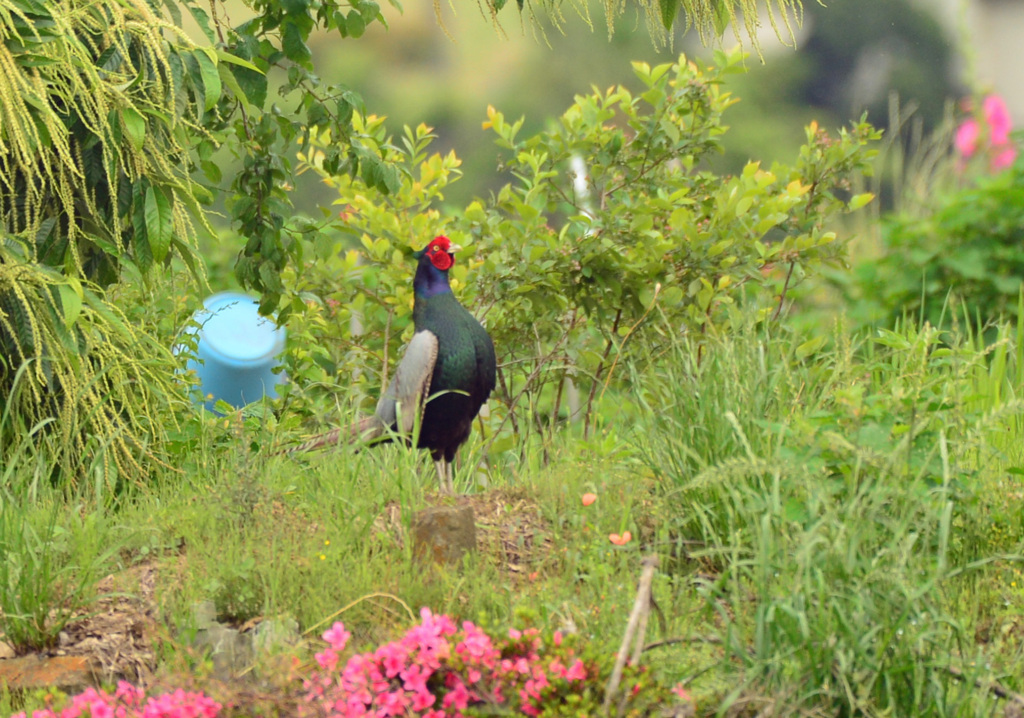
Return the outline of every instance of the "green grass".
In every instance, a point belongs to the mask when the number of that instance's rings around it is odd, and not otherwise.
[[[1021,327],[1002,327],[988,346],[975,336],[962,340],[911,324],[871,337],[852,337],[841,325],[818,337],[748,329],[727,340],[671,341],[653,349],[647,362],[619,369],[629,382],[602,399],[597,430],[585,440],[579,426],[567,427],[555,439],[528,437],[518,451],[495,456],[485,478],[478,473],[480,438],[468,445],[455,482],[476,510],[481,550],[458,567],[426,566],[412,555],[410,527],[414,512],[437,502],[435,471],[425,455],[392,445],[358,453],[342,448],[297,457],[269,455],[285,438],[268,418],[195,420],[178,470],[155,466],[150,484],[126,490],[116,502],[80,481],[73,490],[53,488],[30,459],[7,470],[0,515],[0,541],[13,559],[0,568],[3,631],[19,648],[50,644],[71,614],[89,610],[98,578],[142,564],[155,568],[159,620],[168,627],[158,646],[165,673],[208,671],[187,643],[197,601],[213,600],[221,620],[239,624],[256,617],[291,616],[309,641],[294,650],[307,661],[319,634],[332,620],[344,620],[362,648],[388,640],[410,625],[421,605],[501,631],[514,624],[577,631],[597,651],[610,656],[618,647],[633,603],[641,556],[654,551],[662,558],[654,589],[660,617],[651,621],[647,640],[670,639],[643,655],[658,682],[686,682],[702,714],[769,710],[778,715],[988,715],[1001,708],[989,682],[1021,691],[1024,512]],[[3,711],[36,705],[31,697],[0,698]],[[613,546],[607,536],[628,531],[635,537],[626,546]],[[585,508],[579,498],[589,491],[599,499]]]
[[[991,712],[994,695],[976,686],[995,678],[1019,684],[1019,645],[999,656],[975,639],[976,627],[1008,606],[1002,574],[1021,560],[1022,512],[1006,499],[1007,488],[1021,491],[1015,453],[1004,449],[1020,444],[1020,405],[996,400],[997,390],[1010,397],[1019,391],[1018,354],[981,348],[910,325],[855,345],[840,327],[819,349],[794,337],[758,335],[703,346],[701,353],[681,342],[657,368],[645,375],[643,398],[656,429],[643,433],[644,458],[657,474],[664,499],[679,508],[662,529],[666,542],[675,545],[681,572],[696,564],[705,572],[695,588],[704,600],[705,629],[721,647],[721,668],[736,673],[733,691],[715,698],[723,706],[752,699],[784,715],[824,710],[827,714],[972,715]]]

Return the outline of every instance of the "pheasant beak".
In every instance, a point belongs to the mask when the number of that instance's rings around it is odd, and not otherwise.
[[[459,245],[452,243],[448,249],[448,254],[453,255],[463,250],[463,248]]]

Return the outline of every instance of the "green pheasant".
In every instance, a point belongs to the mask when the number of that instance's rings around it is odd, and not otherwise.
[[[460,248],[444,236],[437,236],[422,250],[415,253],[418,263],[413,283],[415,297],[413,312],[415,332],[388,386],[380,398],[374,414],[345,429],[335,429],[292,449],[288,453],[306,451],[337,443],[344,438],[373,444],[387,442],[396,434],[410,436],[419,417],[418,447],[430,450],[439,476],[442,491],[453,492],[452,462],[458,449],[469,437],[473,421],[496,385],[496,357],[492,340],[481,324],[456,299],[449,284],[448,273]]]

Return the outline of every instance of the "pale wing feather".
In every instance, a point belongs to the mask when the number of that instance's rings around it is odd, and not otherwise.
[[[416,333],[408,345],[391,381],[378,402],[375,414],[384,426],[394,426],[401,413],[401,426],[395,428],[401,433],[411,433],[416,422],[420,419],[424,399],[429,395],[430,384],[438,353],[438,339],[432,332],[424,330]]]

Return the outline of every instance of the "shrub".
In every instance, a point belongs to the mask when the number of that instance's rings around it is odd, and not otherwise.
[[[685,59],[655,67],[634,63],[639,89],[616,87],[579,96],[551,128],[528,138],[518,136],[524,121],[508,121],[498,109],[488,108],[486,122],[502,152],[502,172],[511,179],[493,196],[472,202],[458,217],[445,217],[438,208],[446,186],[458,177],[458,158],[430,153],[430,128],[406,129],[399,141],[392,141],[380,119],[355,117],[353,126],[401,170],[397,188],[385,197],[364,178],[329,172],[323,162],[331,138],[316,136],[304,160],[337,190],[340,215],[331,232],[312,233],[314,258],[286,278],[296,312],[310,303],[333,319],[316,355],[305,349],[290,358],[289,375],[309,377],[324,370],[323,381],[351,386],[353,377],[379,387],[379,379],[358,373],[368,356],[376,367],[395,356],[386,342],[411,330],[410,247],[420,248],[434,234],[446,234],[466,249],[450,274],[460,299],[484,319],[500,354],[497,418],[508,419],[517,432],[558,419],[564,378],[588,386],[585,412],[629,344],[648,350],[644,324],[655,305],[682,331],[708,334],[729,330],[736,304],[754,304],[764,319],[778,315],[793,284],[842,259],[844,243],[828,224],[831,218],[866,204],[872,196],[851,194],[851,177],[869,169],[870,143],[878,134],[865,121],[831,135],[815,123],[807,128],[807,141],[792,165],[749,163],[738,176],[721,176],[705,168],[724,135],[723,114],[736,100],[722,87],[727,73],[740,71],[743,55],[718,53],[715,66],[706,68]]]

